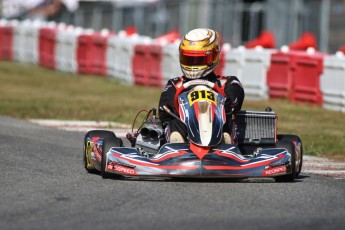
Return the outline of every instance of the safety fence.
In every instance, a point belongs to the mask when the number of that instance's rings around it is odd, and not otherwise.
[[[105,30],[101,31],[79,28],[67,25],[35,21],[10,21],[0,20],[0,60],[11,60],[40,66],[64,72],[90,74],[97,76],[112,77],[128,84],[163,87],[169,79],[182,75],[179,64],[179,57],[178,50],[180,34],[176,30],[155,38],[139,35],[130,29],[116,33]],[[334,55],[317,52],[311,48],[306,51],[293,51],[284,46],[280,49],[265,49],[259,46],[250,49],[242,47],[231,48],[229,44],[223,44],[220,63],[216,70],[216,74],[227,75],[235,75],[240,79],[245,89],[246,99],[253,100],[259,100],[271,98],[286,98],[293,102],[322,106],[327,109],[345,112],[345,56],[341,51]]]

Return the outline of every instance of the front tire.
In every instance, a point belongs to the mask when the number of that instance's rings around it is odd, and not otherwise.
[[[83,155],[84,166],[87,171],[91,173],[95,173],[98,172],[92,164],[91,161],[90,150],[91,146],[91,142],[87,140],[96,137],[103,139],[101,166],[101,168],[100,166],[101,176],[104,178],[116,177],[117,176],[106,172],[105,169],[106,164],[105,159],[107,157],[104,157],[111,147],[122,147],[123,143],[121,139],[116,137],[116,136],[113,132],[105,130],[91,130],[85,135],[84,142],[84,157]]]
[[[300,154],[296,159],[297,163],[296,168],[296,178],[300,174],[302,170],[303,160],[303,146],[302,141],[299,136],[295,135],[287,134],[280,134],[277,136],[278,140],[283,140],[290,141],[294,143],[296,143],[295,146],[295,150],[298,152],[297,148],[301,148],[299,150],[299,154]]]
[[[101,167],[101,175],[103,179],[112,178],[118,179],[121,178],[121,175],[118,175],[106,172],[107,158],[107,154],[112,147],[121,147],[123,146],[122,141],[120,138],[116,138],[104,138],[102,154]]]
[[[291,166],[291,174],[284,175],[280,176],[277,176],[274,178],[276,182],[293,182],[296,177],[296,162],[295,147],[294,143],[290,141],[284,140],[278,140],[276,147],[279,148],[283,148],[287,149],[291,156],[290,162]]]
[[[100,133],[98,130],[92,130],[87,133],[84,138],[84,148],[83,157],[84,167],[88,173],[97,173],[100,172],[96,169],[91,160],[92,142],[89,140],[91,140],[95,137],[98,137]]]

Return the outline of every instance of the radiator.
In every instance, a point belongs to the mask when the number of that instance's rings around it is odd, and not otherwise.
[[[235,143],[238,144],[261,145],[268,144],[275,144],[276,142],[277,128],[276,130],[277,120],[277,116],[275,112],[271,111],[247,111],[243,110],[236,113],[234,121],[233,132],[233,138]]]

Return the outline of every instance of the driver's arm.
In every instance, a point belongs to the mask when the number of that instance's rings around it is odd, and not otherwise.
[[[164,88],[160,98],[159,104],[159,108],[163,107],[163,105],[167,106],[171,111],[177,115],[174,104],[174,99],[176,92],[176,91],[173,80],[169,80],[165,87]],[[166,122],[170,120],[175,119],[166,112],[159,109],[159,117],[162,122]]]
[[[242,85],[237,77],[233,76],[230,76],[225,83],[225,86],[224,91],[227,98],[225,104],[225,109],[226,113],[228,113],[232,111],[235,112],[241,110],[245,94]]]

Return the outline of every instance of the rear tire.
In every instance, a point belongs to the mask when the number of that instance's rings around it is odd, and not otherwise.
[[[295,147],[294,143],[291,141],[283,140],[279,140],[277,143],[276,147],[279,148],[285,148],[290,153],[291,157],[290,161],[291,167],[291,174],[284,175],[280,176],[278,176],[274,178],[276,182],[293,182],[296,177],[296,162]]]
[[[303,146],[302,141],[299,136],[295,135],[287,134],[280,134],[277,136],[278,140],[284,140],[293,142],[300,143],[300,162],[296,171],[296,178],[300,174],[302,170],[303,160]],[[297,158],[296,160],[298,160]]]

